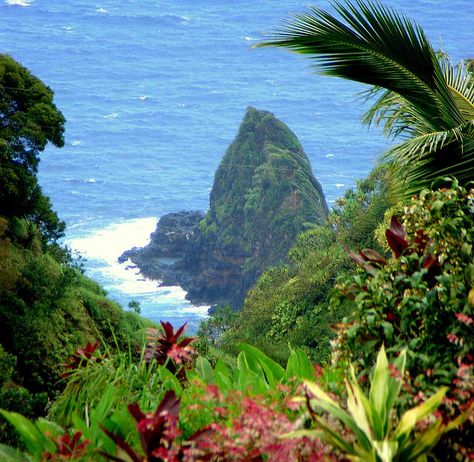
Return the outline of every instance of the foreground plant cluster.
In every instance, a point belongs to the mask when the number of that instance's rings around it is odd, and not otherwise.
[[[127,462],[158,461],[415,461],[425,460],[428,455],[434,460],[469,460],[472,455],[472,430],[474,421],[473,334],[473,268],[471,247],[474,234],[474,190],[468,191],[455,183],[435,191],[425,191],[404,210],[402,223],[393,217],[385,236],[393,256],[387,257],[365,248],[352,256],[361,266],[356,276],[347,276],[339,282],[340,296],[353,297],[354,311],[332,346],[333,364],[314,365],[302,349],[292,349],[285,368],[254,347],[241,343],[236,360],[217,353],[210,360],[196,351],[194,338],[184,336],[184,325],[175,331],[169,323],[163,322],[160,329],[149,329],[141,354],[121,353],[90,343],[65,361],[63,378],[67,381],[64,390],[50,408],[48,418],[31,421],[17,413],[1,411],[21,436],[26,451],[1,446],[2,461],[62,461],[111,460]]]

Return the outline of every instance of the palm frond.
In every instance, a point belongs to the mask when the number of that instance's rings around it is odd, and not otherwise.
[[[450,132],[435,134],[432,139],[427,135],[424,140],[419,140],[420,148],[423,142],[427,143],[424,149],[424,155],[420,157],[416,155],[416,146],[412,146],[414,150],[411,155],[416,158],[416,162],[410,159],[409,155],[405,155],[405,162],[398,161],[392,165],[394,175],[393,192],[398,199],[405,200],[425,189],[430,188],[436,178],[452,176],[456,178],[460,184],[466,184],[473,180],[474,176],[474,121],[470,121],[463,126]],[[391,154],[398,159],[406,154],[395,153]],[[436,150],[433,152],[429,149],[432,142]],[[404,150],[408,148],[402,143],[399,148]]]
[[[394,167],[395,177],[393,181],[396,194],[405,199],[422,188],[429,187],[434,179],[439,176],[454,175],[461,184],[474,179],[474,75],[463,62],[455,67],[443,52],[435,53],[423,31],[418,25],[375,0],[334,0],[333,5],[339,18],[319,8],[311,8],[308,12],[297,15],[268,41],[258,45],[284,47],[314,58],[324,74],[348,79],[372,85],[364,96],[377,99],[362,120],[369,125],[373,123],[383,125],[385,134],[390,137],[404,137],[403,142],[393,147],[384,156]]]
[[[319,63],[324,74],[340,77],[387,89],[398,94],[413,106],[412,110],[436,131],[448,129],[462,123],[463,119],[448,87],[435,53],[421,28],[417,24],[398,14],[392,9],[384,6],[377,2],[356,0],[352,3],[335,1],[333,4],[342,21],[325,11],[318,8],[311,8],[309,12],[296,15],[293,20],[288,21],[284,29],[275,33],[270,40],[259,45],[285,47],[297,52],[309,55]]]
[[[466,121],[474,119],[474,80],[473,75],[469,73],[465,62],[462,62],[455,67],[447,56],[443,55],[440,59],[440,65],[448,86],[453,98],[463,117]]]

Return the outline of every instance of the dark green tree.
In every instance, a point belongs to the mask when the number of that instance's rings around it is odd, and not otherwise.
[[[0,214],[9,218],[16,217],[29,220],[38,227],[46,241],[54,241],[63,235],[64,223],[60,221],[52,209],[49,198],[43,194],[36,176],[38,170],[39,156],[49,142],[60,148],[64,145],[64,130],[65,118],[53,102],[53,91],[24,67],[8,55],[0,55]]]

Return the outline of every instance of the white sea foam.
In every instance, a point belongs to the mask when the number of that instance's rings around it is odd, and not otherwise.
[[[82,144],[82,141],[80,140],[73,140],[71,143],[72,146],[77,146]]]
[[[118,117],[118,113],[109,113],[111,114],[104,115],[103,118],[108,119],[114,118]]]
[[[192,305],[188,305],[190,306],[185,306],[180,309],[179,312],[185,314],[190,314],[197,315],[201,317],[208,317],[208,311],[210,307],[210,305],[202,305],[198,306]]]
[[[244,37],[245,41],[258,41],[258,38],[253,37],[249,36],[246,36]]]
[[[140,247],[146,245],[149,241],[151,232],[154,231],[157,219],[150,217],[133,220],[111,225],[103,229],[93,231],[85,236],[71,240],[68,245],[77,250],[87,258],[100,260],[110,265],[118,264],[117,260],[124,250],[130,249],[135,246]],[[125,266],[123,266],[123,271],[126,271]]]
[[[5,0],[5,3],[9,5],[25,7],[28,7],[32,5],[33,1],[34,0]]]
[[[335,186],[339,189],[345,187],[345,184],[341,183],[336,183]]]
[[[96,12],[99,13],[107,13],[107,10],[104,8],[100,7],[96,9]]]
[[[332,158],[336,155],[332,154],[328,154],[324,157],[328,158]]]
[[[148,99],[148,96],[144,95],[145,96],[139,96],[138,99],[142,101],[144,101]]]
[[[88,260],[94,263],[91,276],[95,277],[99,276],[102,283],[106,289],[118,295],[120,299],[138,299],[142,304],[142,314],[153,319],[170,317],[195,318],[203,318],[207,316],[209,306],[193,306],[185,299],[186,293],[181,287],[173,286],[160,286],[158,281],[150,280],[143,277],[136,266],[129,260],[121,264],[117,262],[118,258],[125,250],[135,247],[142,247],[148,244],[150,237],[156,226],[156,218],[151,217],[126,221],[118,224],[114,224],[102,229],[92,231],[84,236],[69,239],[67,244],[70,248],[79,252]]]

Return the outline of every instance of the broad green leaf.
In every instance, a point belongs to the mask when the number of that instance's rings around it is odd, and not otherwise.
[[[163,384],[163,388],[166,390],[173,390],[179,396],[183,389],[183,387],[175,375],[170,372],[166,367],[160,366],[157,369],[157,371]]]
[[[438,442],[445,432],[445,428],[441,425],[441,421],[437,423],[426,430],[422,434],[414,436],[416,437],[408,443],[403,444],[399,451],[398,456],[401,460],[408,462],[418,462],[430,452]]]
[[[201,377],[206,384],[209,384],[214,382],[214,372],[209,362],[205,357],[201,356],[200,355],[197,359],[195,369],[200,377]]]
[[[349,412],[358,428],[364,433],[365,438],[359,438],[359,444],[366,450],[370,450],[372,447],[371,440],[373,437],[368,417],[367,416],[365,407],[362,401],[367,398],[355,387],[352,386],[351,383],[346,380],[347,400],[347,407]]]
[[[377,440],[383,440],[386,436],[381,418],[373,405],[365,395],[362,389],[357,382],[354,369],[351,365],[351,377],[352,379],[351,384],[354,390],[354,393],[359,401],[362,405],[365,410],[365,412],[370,423],[370,428],[372,433],[371,437]]]
[[[374,446],[381,461],[382,462],[393,462],[394,457],[397,453],[398,446],[397,442],[393,441],[383,440],[385,441],[374,441]]]
[[[376,363],[371,380],[371,385],[369,393],[369,400],[374,408],[382,423],[384,429],[386,428],[389,417],[387,413],[387,405],[389,390],[390,389],[389,384],[392,379],[387,358],[384,347],[383,345],[378,354]]]
[[[47,420],[43,418],[39,418],[36,422],[36,425],[39,430],[43,434],[49,433],[53,438],[55,438],[60,435],[64,435],[64,430],[62,427],[55,423]]]
[[[15,429],[20,435],[28,451],[36,457],[40,457],[44,451],[54,452],[56,447],[53,442],[42,433],[40,431],[32,421],[17,413],[0,410],[0,413],[13,425]]]
[[[250,389],[256,392],[260,393],[264,393],[268,389],[268,385],[263,375],[263,369],[260,375],[250,369],[248,362],[247,357],[243,351],[238,356],[237,360],[238,378],[238,387],[241,391],[246,392]]]
[[[359,441],[366,442],[367,438],[363,430],[360,429],[352,417],[340,407],[338,403],[331,398],[319,386],[312,382],[305,381],[304,383],[306,388],[317,398],[311,401],[312,405],[326,411],[333,416],[337,418],[351,430]],[[366,443],[363,447],[367,447]]]
[[[290,346],[290,355],[287,363],[286,374],[287,378],[297,377],[301,379],[314,380],[314,368],[306,353],[301,349],[292,349]]]
[[[393,438],[397,439],[405,437],[409,435],[415,426],[417,422],[436,410],[441,403],[448,389],[447,387],[442,387],[442,388],[422,404],[406,412],[402,417],[393,435]]]
[[[281,381],[285,375],[285,371],[282,366],[277,363],[270,358],[266,355],[259,349],[247,344],[243,343],[239,345],[240,350],[246,353],[248,356],[249,361],[254,361],[258,363],[263,369],[268,378],[273,377],[271,378],[277,381]]]
[[[287,362],[286,373],[287,377],[297,377],[299,366],[299,362],[297,354],[294,349],[290,349],[290,355]]]

